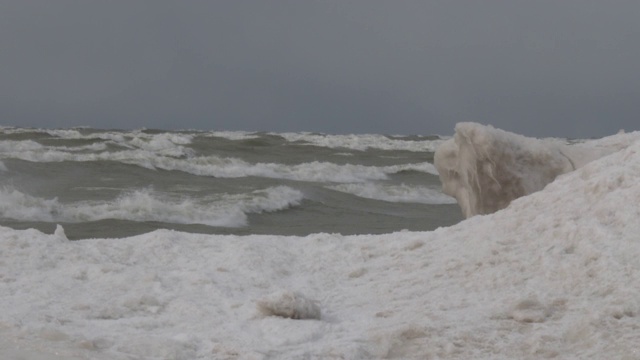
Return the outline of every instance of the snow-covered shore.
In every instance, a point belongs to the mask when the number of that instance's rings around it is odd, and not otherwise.
[[[252,359],[376,359],[495,359],[582,358],[640,359],[640,144],[637,140],[625,148],[558,177],[541,191],[514,200],[507,208],[490,215],[474,216],[454,226],[429,232],[400,232],[382,235],[343,236],[336,234],[315,234],[304,237],[196,235],[162,230],[129,238],[68,241],[61,230],[52,235],[32,230],[20,231],[0,227],[0,357],[31,359]],[[264,305],[286,307],[287,294],[300,294],[302,305],[319,311],[319,319],[297,319],[265,313]]]

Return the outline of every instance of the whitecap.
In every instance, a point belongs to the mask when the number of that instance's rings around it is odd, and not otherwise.
[[[286,186],[278,186],[239,195],[223,194],[200,201],[190,198],[177,198],[165,193],[160,193],[150,189],[142,189],[128,192],[111,201],[86,201],[70,203],[62,203],[57,199],[44,199],[25,194],[15,189],[0,188],[0,217],[26,221],[61,222],[84,222],[111,219],[139,221],[153,221],[183,224],[199,224],[226,227],[238,227],[247,225],[247,214],[278,211],[299,205],[304,197],[300,191]]]
[[[0,217],[19,220],[36,221],[43,221],[50,222],[54,221],[55,215],[62,213],[62,208],[57,199],[43,199],[25,194],[15,189],[5,187],[0,189]]]
[[[399,150],[415,152],[434,152],[437,147],[444,141],[443,139],[429,140],[405,140],[390,138],[384,135],[370,134],[365,134],[335,135],[307,133],[304,132],[300,133],[273,133],[273,135],[277,135],[282,137],[291,142],[301,142],[316,146],[332,148],[343,148],[361,151],[365,151],[369,149],[392,150]]]
[[[79,131],[70,129],[53,129],[51,130],[46,130],[45,132],[51,136],[66,139],[81,139],[86,138]]]
[[[212,137],[223,138],[229,140],[235,141],[240,140],[246,140],[255,139],[260,137],[258,134],[250,132],[238,131],[215,131],[213,132],[206,133],[202,136],[208,137]]]
[[[26,151],[41,151],[46,148],[42,145],[32,140],[14,141],[16,140],[4,140],[0,142],[0,155],[4,157],[12,157],[13,154],[19,154]]]
[[[455,199],[441,192],[440,190],[422,186],[396,185],[392,185],[381,183],[359,183],[357,184],[341,184],[333,186],[328,186],[327,188],[369,199],[380,200],[391,202],[408,203],[437,204],[452,204],[457,203]]]
[[[0,157],[20,159],[33,162],[92,161],[114,161],[150,169],[160,169],[186,172],[194,175],[227,178],[235,178],[251,176],[312,182],[362,182],[370,180],[386,180],[388,175],[404,171],[417,171],[437,175],[435,167],[429,162],[378,167],[353,164],[339,164],[317,161],[293,165],[274,163],[250,163],[238,158],[226,158],[215,156],[195,156],[192,149],[166,142],[148,143],[141,141],[134,142],[139,149],[126,150],[111,152],[81,153],[64,148],[46,147],[32,141],[20,142],[0,142]]]
[[[383,167],[383,171],[390,174],[397,173],[405,171],[411,171],[422,172],[434,175],[438,175],[438,172],[434,164],[427,162],[421,163],[413,163],[409,164],[395,165]]]

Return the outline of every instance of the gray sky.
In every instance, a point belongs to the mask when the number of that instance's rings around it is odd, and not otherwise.
[[[146,128],[269,131],[315,131],[333,133],[452,134],[455,122],[475,121],[531,136],[593,137],[612,134],[621,129],[640,130],[640,1],[562,0],[405,1],[401,0],[279,1],[274,0],[182,1],[0,0],[0,125],[46,127]]]

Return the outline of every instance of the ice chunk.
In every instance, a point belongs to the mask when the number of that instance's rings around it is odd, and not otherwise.
[[[561,174],[572,171],[591,161],[612,153],[629,145],[630,141],[626,138],[618,136],[615,141],[601,140],[570,145],[558,139],[534,139],[475,123],[460,123],[456,125],[454,137],[443,143],[435,152],[434,161],[443,185],[443,192],[456,198],[465,216],[469,217],[479,214],[489,214],[504,208],[514,199],[540,190]]]
[[[548,308],[546,307],[535,298],[527,298],[516,303],[511,310],[509,316],[513,319],[520,322],[543,322],[548,317],[550,312]]]
[[[307,298],[303,295],[297,292],[287,291],[278,291],[257,302],[257,306],[260,313],[266,316],[276,316],[294,319],[320,319],[321,315],[320,307],[313,301]]]
[[[63,241],[68,241],[68,239],[62,226],[58,224],[54,232],[54,236],[59,239]]]

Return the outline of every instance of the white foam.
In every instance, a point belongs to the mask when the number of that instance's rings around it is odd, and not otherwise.
[[[186,148],[182,145],[187,145],[191,143],[193,136],[191,135],[172,133],[167,132],[149,136],[148,134],[139,134],[126,143],[140,149],[166,156],[180,157],[187,156],[191,156],[195,155],[194,149]]]
[[[434,164],[427,162],[422,162],[424,163],[419,163],[399,165],[395,165],[383,167],[384,171],[389,174],[397,173],[405,171],[413,171],[422,172],[434,175],[438,175],[438,171],[434,165]]]
[[[194,153],[192,149],[185,148],[184,145],[190,145],[195,134],[165,132],[156,134],[145,133],[140,131],[122,132],[94,132],[84,135],[76,130],[56,129],[54,130],[41,130],[41,131],[58,138],[65,139],[97,139],[108,140],[121,146],[128,148],[140,149],[166,156],[173,156],[177,157],[193,155]],[[45,147],[49,150],[65,151],[82,150],[91,150],[98,151],[106,149],[106,145],[102,143],[97,143],[79,147],[63,147],[59,146]],[[34,147],[32,150],[39,150]]]
[[[400,150],[416,152],[432,152],[445,140],[408,140],[394,139],[383,135],[371,134],[365,134],[337,135],[306,133],[273,133],[273,135],[281,136],[291,142],[297,141],[311,145],[332,148],[343,148],[364,151],[368,149],[395,150]]]
[[[388,170],[384,168],[349,164],[341,165],[325,162],[312,162],[293,165],[289,165],[274,163],[258,163],[252,164],[239,159],[231,158],[221,158],[213,156],[192,158],[188,162],[177,159],[162,159],[162,163],[156,164],[156,167],[173,170],[179,170],[194,174],[201,175],[230,178],[251,176],[304,181],[333,182],[358,182],[373,179],[386,179]]]
[[[451,204],[457,202],[453,197],[443,194],[440,190],[421,186],[397,185],[392,185],[381,183],[359,183],[355,184],[340,184],[333,186],[329,186],[328,188],[339,191],[352,194],[360,197],[391,202],[413,203],[434,204]]]
[[[184,145],[190,144],[193,140],[194,134],[186,133],[166,132],[156,133],[148,133],[138,130],[127,132],[91,132],[85,135],[76,130],[70,129],[56,129],[52,130],[39,130],[52,136],[64,139],[95,139],[112,140],[118,142],[130,142],[140,144],[142,148],[148,146],[152,149],[159,147],[165,148],[167,143]]]
[[[247,225],[247,214],[276,211],[299,205],[304,196],[300,191],[284,186],[278,186],[246,194],[218,196],[201,201],[185,198],[176,199],[149,189],[139,190],[124,194],[115,200],[110,202],[88,201],[64,204],[55,199],[43,199],[27,195],[14,189],[0,188],[0,217],[25,221],[64,222],[82,222],[109,219],[140,221],[154,221],[185,224],[201,224],[213,226],[234,227]]]
[[[57,137],[67,139],[81,139],[85,138],[78,130],[68,129],[51,129],[49,130],[42,130],[42,132],[46,133],[54,137]]]
[[[235,131],[215,131],[211,132],[203,133],[204,136],[211,137],[217,137],[235,141],[238,140],[246,140],[258,138],[261,136],[253,132]]]
[[[13,140],[4,140],[0,142],[0,154],[8,154],[4,157],[12,157],[13,154],[18,154],[22,152],[29,151],[40,151],[44,149],[44,146],[32,140],[15,141]]]
[[[5,187],[0,189],[0,217],[12,219],[29,219],[35,221],[54,221],[52,214],[59,213],[60,206],[56,198],[48,200],[30,196],[14,189]]]

